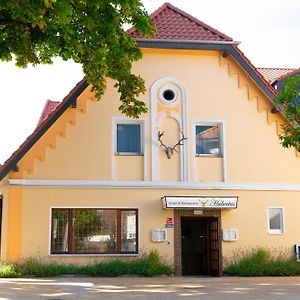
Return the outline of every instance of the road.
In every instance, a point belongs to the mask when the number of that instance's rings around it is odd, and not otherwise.
[[[265,299],[280,300],[300,299],[300,277],[261,277],[249,278],[227,277],[214,278],[210,277],[158,277],[150,278],[130,277],[108,278],[82,277],[56,277],[54,278],[36,278],[0,279],[0,300],[15,300],[19,299],[26,300],[45,299],[49,300],[88,299],[161,299],[165,300],[178,299],[197,299],[204,300],[208,299],[213,300],[215,299],[230,300],[238,299],[247,300]]]

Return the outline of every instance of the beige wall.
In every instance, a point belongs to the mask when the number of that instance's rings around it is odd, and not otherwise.
[[[21,257],[38,257],[48,261],[51,260],[78,263],[92,262],[101,259],[106,256],[90,256],[86,255],[68,256],[58,255],[49,257],[50,229],[50,212],[52,207],[69,207],[118,208],[137,208],[139,212],[139,247],[141,254],[152,249],[157,249],[164,258],[173,263],[174,239],[173,228],[167,228],[169,244],[165,242],[157,243],[151,241],[150,236],[151,229],[165,227],[166,218],[174,218],[173,209],[162,209],[161,197],[165,195],[183,195],[239,196],[238,209],[222,210],[221,217],[222,228],[236,228],[238,232],[238,240],[233,242],[223,242],[223,257],[229,257],[235,251],[241,251],[259,246],[293,251],[294,244],[299,243],[298,231],[294,229],[299,227],[298,214],[296,207],[298,198],[297,192],[232,191],[203,191],[180,190],[176,189],[170,190],[161,189],[157,190],[149,189],[119,189],[115,190],[109,189],[36,189],[23,189],[23,206],[21,218],[21,241],[22,239]],[[284,234],[273,235],[268,233],[267,226],[267,207],[284,207],[285,230]],[[2,259],[6,259],[5,252],[6,244],[1,247],[4,251]]]
[[[151,249],[158,249],[161,255],[172,262],[173,260],[173,248],[174,242],[172,229],[168,229],[168,237],[170,245],[165,242],[157,243],[151,241],[151,229],[160,228],[164,228],[165,221],[167,217],[173,217],[173,211],[163,210],[160,198],[162,192],[156,191],[141,192],[141,190],[116,190],[114,191],[109,189],[101,190],[90,189],[86,190],[80,189],[70,189],[66,190],[62,189],[55,190],[49,189],[24,190],[24,204],[22,224],[22,238],[24,242],[22,246],[22,257],[34,256],[49,260],[59,260],[60,255],[49,258],[50,218],[50,213],[51,207],[69,207],[73,208],[77,207],[108,208],[137,208],[139,211],[139,249],[141,254],[147,252]],[[66,261],[71,261],[81,263],[96,260],[95,256],[82,255],[71,258],[66,258]]]
[[[186,98],[187,122],[186,120],[188,159],[188,180],[193,181],[220,181],[224,180],[222,171],[226,173],[230,182],[299,183],[299,175],[300,159],[296,157],[293,150],[284,149],[279,143],[276,123],[268,124],[266,109],[258,112],[263,107],[271,107],[265,97],[255,86],[248,77],[247,81],[253,94],[257,95],[259,100],[248,101],[250,91],[246,87],[239,88],[239,78],[246,77],[242,71],[237,75],[230,76],[228,64],[221,67],[219,53],[215,52],[179,52],[175,55],[166,51],[161,53],[145,53],[143,60],[134,65],[134,72],[143,76],[146,80],[147,93],[141,97],[150,109],[151,96],[150,91],[152,85],[158,80],[165,77],[171,77],[181,83],[187,94]],[[138,180],[143,179],[144,168],[146,164],[145,179],[149,181],[151,174],[152,139],[158,130],[165,131],[164,139],[168,140],[178,129],[175,123],[170,127],[171,123],[166,121],[169,117],[162,119],[152,136],[151,127],[151,112],[141,117],[146,127],[145,150],[148,155],[144,157],[146,163],[135,162],[132,168],[127,168],[129,158],[117,157],[113,163],[113,138],[112,125],[115,118],[123,117],[118,110],[119,103],[117,94],[112,82],[108,82],[107,91],[100,102],[87,100],[87,114],[76,110],[76,124],[66,123],[66,137],[56,134],[56,145],[53,149],[47,146],[45,160],[35,159],[33,175],[25,171],[24,176],[28,178],[104,180],[118,179]],[[223,121],[224,127],[225,170],[223,170],[223,161],[213,158],[209,161],[194,158],[194,126],[195,120],[218,120]],[[179,156],[176,152],[172,160],[166,160],[160,146],[159,151],[159,179],[176,181],[178,178]],[[87,91],[79,97],[79,102],[88,99],[92,99],[92,94]],[[172,170],[173,177],[168,178],[167,169]],[[238,68],[237,64],[231,61],[229,65]],[[182,112],[179,108],[178,115],[182,118]],[[151,111],[156,117],[159,112]],[[158,98],[158,94],[154,94],[153,98]],[[166,143],[172,145],[174,140]]]

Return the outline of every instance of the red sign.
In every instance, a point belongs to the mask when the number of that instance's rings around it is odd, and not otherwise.
[[[166,219],[166,224],[171,225],[173,225],[173,218],[171,217],[167,218]]]

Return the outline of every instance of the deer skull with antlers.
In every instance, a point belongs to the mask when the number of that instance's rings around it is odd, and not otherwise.
[[[162,142],[161,137],[163,136],[164,132],[160,132],[159,130],[158,135],[158,141],[159,141],[161,145],[160,146],[164,147],[164,150],[166,154],[168,159],[170,159],[173,154],[174,156],[174,151],[178,153],[178,151],[176,149],[177,146],[183,145],[184,140],[187,140],[186,136],[185,138],[183,133],[181,130],[180,132],[182,136],[182,137],[173,147],[169,146],[167,146]]]

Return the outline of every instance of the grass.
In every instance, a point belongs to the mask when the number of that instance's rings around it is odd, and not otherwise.
[[[150,253],[139,258],[126,260],[117,259],[113,259],[109,261],[80,266],[71,264],[43,263],[35,258],[29,258],[25,260],[23,264],[18,265],[14,264],[5,264],[0,262],[0,277],[5,278],[28,276],[45,277],[64,275],[82,275],[87,276],[110,277],[115,277],[125,275],[141,276],[150,277],[160,275],[172,275],[174,272],[172,267],[164,261],[162,260],[157,251],[153,250]]]
[[[296,276],[300,275],[300,263],[296,261],[295,257],[283,251],[274,251],[263,248],[259,248],[248,251],[240,251],[240,253],[236,252],[231,259],[227,264],[225,268],[225,273],[234,276],[245,276],[249,277],[254,276]]]

